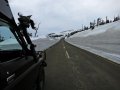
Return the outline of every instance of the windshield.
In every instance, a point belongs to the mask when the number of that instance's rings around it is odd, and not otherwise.
[[[12,50],[16,49],[14,50],[18,49],[22,49],[22,48],[18,42],[13,34],[10,29],[10,26],[9,25],[5,23],[0,21],[0,50]]]

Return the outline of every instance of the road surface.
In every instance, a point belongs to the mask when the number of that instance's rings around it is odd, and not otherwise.
[[[45,69],[46,71],[46,75],[45,90],[120,90],[120,65],[106,59],[96,55],[84,50],[78,48],[69,44],[63,40],[60,41],[60,42],[50,48],[46,51],[47,55],[47,60],[46,60],[48,65]]]

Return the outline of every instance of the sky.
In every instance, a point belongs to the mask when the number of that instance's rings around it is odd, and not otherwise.
[[[38,32],[39,37],[40,36],[45,35],[49,33],[58,33],[64,31],[74,29],[72,30],[77,30],[82,28],[83,25],[89,26],[90,21],[93,21],[100,17],[101,19],[102,17],[105,21],[105,17],[108,16],[108,18],[113,20],[113,17],[116,16],[120,15],[120,0],[9,0],[10,6],[11,8],[16,21],[17,22],[18,22],[17,19],[18,18],[17,13],[20,12],[24,15],[32,15],[32,19],[33,19],[36,25],[36,27],[38,27],[39,22],[40,24]],[[29,30],[34,33],[36,32],[31,30]]]

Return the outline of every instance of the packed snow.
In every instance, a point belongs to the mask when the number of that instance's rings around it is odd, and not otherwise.
[[[120,20],[118,21],[107,24],[96,27],[94,28],[96,29],[91,30],[91,29],[77,33],[78,34],[75,34],[69,38],[65,40],[68,42],[76,46],[89,51],[96,54],[113,61],[120,64]]]

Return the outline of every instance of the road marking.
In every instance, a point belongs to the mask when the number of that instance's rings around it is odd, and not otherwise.
[[[63,44],[63,48],[66,49],[64,43]]]
[[[66,51],[67,58],[69,59],[70,57],[68,52]]]
[[[70,58],[68,51],[67,51],[65,46],[63,42],[63,48],[65,49],[66,53],[65,57],[66,56],[69,60]]]

